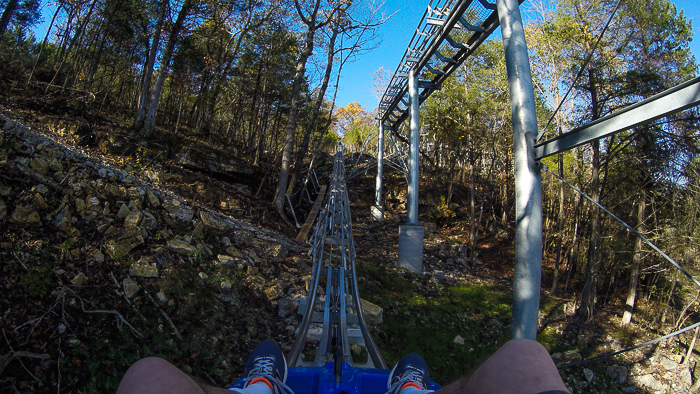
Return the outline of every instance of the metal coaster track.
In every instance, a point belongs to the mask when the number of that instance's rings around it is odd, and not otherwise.
[[[352,234],[350,209],[345,178],[345,167],[342,144],[339,146],[334,158],[334,165],[323,209],[319,216],[312,240],[312,277],[309,286],[309,295],[299,308],[305,310],[296,341],[288,357],[288,365],[292,367],[313,366],[322,366],[331,361],[335,363],[335,374],[338,379],[342,371],[342,362],[357,367],[387,369],[386,365],[375,345],[366,326],[362,310],[356,277],[354,244]],[[353,343],[365,348],[368,356],[364,363],[353,363],[350,347]],[[301,353],[308,342],[318,342],[314,360],[305,360]],[[321,291],[324,280],[325,291]]]

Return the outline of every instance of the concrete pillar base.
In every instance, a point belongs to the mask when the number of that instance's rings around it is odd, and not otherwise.
[[[423,247],[424,227],[420,224],[405,224],[400,226],[399,230],[398,251],[398,266],[417,273],[422,273],[422,259]]]
[[[371,207],[371,216],[374,221],[382,222],[384,219],[384,207],[380,205],[375,205]]]

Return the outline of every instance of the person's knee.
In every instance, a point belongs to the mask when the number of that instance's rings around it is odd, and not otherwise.
[[[127,374],[131,373],[135,373],[139,374],[143,372],[159,371],[164,369],[168,369],[175,368],[172,364],[161,358],[157,357],[148,357],[142,359],[131,365],[131,367],[127,370]]]
[[[512,339],[502,346],[500,350],[510,353],[513,352],[542,355],[549,355],[549,354],[543,345],[534,340],[528,339],[518,338],[520,339]]]
[[[119,393],[125,393],[138,392],[153,383],[155,377],[167,376],[169,372],[177,373],[177,368],[163,359],[158,357],[148,357],[138,361],[130,366],[124,375],[117,391]]]

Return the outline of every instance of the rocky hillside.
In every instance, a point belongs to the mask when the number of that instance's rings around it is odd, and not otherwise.
[[[299,318],[295,313],[311,273],[307,246],[291,241],[296,231],[262,201],[265,190],[259,186],[270,170],[252,167],[204,144],[132,141],[116,127],[100,131],[97,125],[87,129],[55,112],[0,113],[0,305],[2,336],[0,340],[0,392],[113,392],[126,369],[135,361],[149,355],[164,357],[203,382],[224,387],[241,375],[248,352],[257,342],[270,337],[289,350]],[[425,275],[414,275],[395,268],[398,227],[406,204],[403,186],[387,184],[387,220],[381,224],[368,221],[373,181],[369,177],[352,181],[350,185],[362,296],[384,308],[384,323],[373,328],[378,345],[390,364],[407,351],[418,351],[426,357],[436,380],[446,383],[474,367],[508,338],[512,275],[512,230],[505,228],[486,229],[478,245],[478,260],[468,256],[464,225],[441,226],[426,216]],[[562,371],[565,380],[572,392],[686,392],[691,384],[694,361],[683,364],[687,337],[600,362]],[[626,331],[615,326],[622,308],[606,310],[595,328],[586,330],[571,323],[574,299],[550,297],[543,291],[540,338],[561,365],[642,342],[653,335],[640,325]],[[440,199],[428,190],[424,201]]]
[[[306,248],[273,231],[265,230],[190,201],[162,187],[160,183],[150,183],[127,172],[124,167],[106,164],[86,150],[68,146],[59,137],[32,129],[5,116],[0,117],[0,259],[2,266],[0,307],[3,331],[0,348],[1,391],[46,392],[60,388],[66,391],[111,391],[130,364],[147,355],[161,355],[186,368],[194,375],[221,386],[239,373],[249,351],[258,341],[270,337],[287,346],[293,339],[294,321],[292,299],[299,298],[310,267]]]

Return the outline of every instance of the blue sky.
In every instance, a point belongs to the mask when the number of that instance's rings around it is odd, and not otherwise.
[[[386,23],[379,28],[379,37],[382,43],[375,49],[361,55],[353,62],[346,64],[342,72],[336,105],[345,106],[351,102],[359,102],[364,109],[371,111],[376,107],[377,101],[372,92],[373,81],[371,74],[376,72],[382,65],[386,71],[394,72],[406,49],[414,31],[430,1],[426,0],[386,0],[383,6],[383,14],[388,15],[395,14]],[[697,60],[700,61],[700,0],[672,0],[679,10],[683,9],[686,18],[692,20],[695,40],[689,45]],[[37,39],[42,40],[50,20],[55,6],[51,5],[44,10],[44,23],[34,28]],[[527,8],[530,1],[525,1],[521,7]],[[496,30],[493,36],[500,36],[500,30]]]
[[[382,66],[389,72],[394,72],[406,49],[414,31],[430,1],[426,0],[387,0],[383,6],[385,15],[396,14],[380,28],[379,34],[382,41],[381,45],[372,51],[362,55],[353,63],[346,65],[342,72],[336,105],[345,106],[351,102],[359,102],[366,110],[371,111],[377,106],[377,100],[372,93],[372,79],[371,74],[375,72]],[[685,16],[693,22],[694,40],[690,45],[697,61],[700,61],[700,0],[674,0],[678,10],[683,9]],[[528,0],[521,7],[528,8]],[[493,34],[500,36],[500,29]]]

